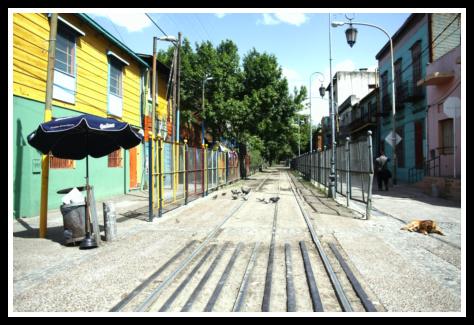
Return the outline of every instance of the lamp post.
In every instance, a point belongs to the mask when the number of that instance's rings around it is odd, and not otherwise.
[[[393,159],[393,184],[396,185],[397,183],[396,168],[397,161],[396,152],[396,133],[395,116],[396,112],[395,99],[396,95],[395,90],[394,58],[393,53],[393,44],[392,39],[388,32],[382,28],[378,26],[371,24],[359,22],[352,22],[352,19],[349,19],[349,22],[340,22],[334,21],[331,23],[332,27],[336,27],[345,25],[346,24],[350,26],[346,31],[346,36],[347,42],[351,47],[355,44],[357,35],[357,29],[352,27],[352,25],[359,25],[372,27],[377,29],[381,31],[389,38],[391,58],[392,90],[392,137]]]
[[[175,47],[177,47],[177,73],[176,77],[177,91],[176,117],[176,142],[179,142],[179,126],[180,104],[180,68],[181,62],[180,58],[181,38],[181,32],[178,33],[178,39],[174,36],[166,36],[158,38],[158,40],[172,42]]]
[[[202,114],[204,114],[204,110],[205,102],[204,104],[205,98],[205,85],[206,81],[213,80],[214,78],[209,76],[205,76],[202,83]],[[204,144],[205,127],[204,126],[204,118],[202,115],[202,144]]]
[[[324,75],[320,72],[313,72],[310,76],[310,97],[309,95],[310,103],[310,153],[313,151],[312,138],[312,92],[311,84],[312,78],[313,75],[318,74],[323,78],[319,79],[320,83],[321,81],[321,86],[319,89],[320,94],[323,99],[325,92],[325,87],[323,86],[324,80]]]
[[[336,189],[335,182],[336,178],[335,165],[335,157],[336,153],[335,146],[336,145],[335,140],[335,129],[334,98],[333,79],[332,70],[332,52],[331,31],[330,24],[329,27],[329,50],[330,72],[330,84],[331,88],[330,97],[330,108],[331,130],[331,154],[330,167],[329,184],[329,188],[328,195],[334,199],[336,196]],[[329,12],[328,17],[328,23],[331,24],[331,15]]]

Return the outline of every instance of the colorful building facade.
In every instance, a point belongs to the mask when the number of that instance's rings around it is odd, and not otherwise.
[[[85,14],[59,14],[55,56],[52,113],[53,118],[77,115],[85,113],[103,117],[111,117],[130,124],[137,128],[142,128],[142,115],[144,111],[142,96],[145,75],[149,65]],[[13,148],[14,216],[18,218],[39,215],[41,176],[41,156],[39,152],[27,144],[26,137],[44,121],[44,114],[50,23],[50,15],[39,13],[14,13],[13,19]],[[141,184],[143,147],[138,146],[128,151],[122,149],[108,156],[96,159],[89,159],[89,178],[97,200],[115,195],[125,193]],[[76,186],[83,186],[85,182],[85,160],[73,161],[50,157],[48,209],[59,208],[62,195],[55,193],[61,189]]]
[[[428,65],[455,47],[460,44],[460,14],[452,13],[445,14],[439,13],[428,14],[418,13],[410,15],[406,21],[392,37],[394,57],[394,72],[396,103],[395,125],[396,133],[403,139],[396,145],[397,167],[397,180],[408,182],[410,171],[423,169],[429,157],[428,147],[428,122],[427,118],[428,108],[426,84],[418,82],[426,77]],[[380,141],[381,147],[389,157],[393,157],[393,150],[391,145],[384,140],[392,130],[392,95],[391,80],[393,80],[390,62],[390,46],[388,42],[376,56],[380,74],[380,103],[382,116],[380,126]]]

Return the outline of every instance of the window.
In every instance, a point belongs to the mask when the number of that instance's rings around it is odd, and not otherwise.
[[[63,159],[55,157],[51,154],[49,154],[49,168],[54,169],[71,169],[75,168],[75,161],[73,160],[67,159]]]
[[[453,139],[453,119],[445,119],[439,121],[439,146],[438,151],[439,149],[439,154],[444,155],[452,155],[453,153],[453,148],[454,144]]]
[[[55,69],[67,74],[74,76],[75,72],[75,40],[76,36],[74,34],[61,24],[59,24],[58,27],[56,44],[55,59]]]
[[[121,149],[119,149],[113,152],[108,155],[108,167],[122,167],[122,157],[121,153],[122,153]]]
[[[422,75],[421,70],[421,41],[417,41],[412,47],[411,49],[412,63],[412,76],[413,84],[416,85],[416,83],[420,80]]]
[[[110,78],[109,89],[110,93],[115,95],[119,97],[122,97],[122,65],[118,63],[114,60],[111,60],[110,65]]]
[[[402,60],[400,57],[394,64],[395,81],[395,85],[397,89],[401,86],[402,82]]]
[[[54,75],[53,94],[53,98],[68,103],[73,104],[75,103],[76,83],[75,72],[76,74],[76,64],[75,59],[76,55],[76,40],[78,33],[66,22],[58,21],[58,28],[56,40]]]
[[[109,67],[108,90],[108,113],[118,117],[122,117],[123,107],[123,87],[122,83],[123,73],[123,67],[130,64],[128,62],[113,52],[108,50],[107,55],[109,58]]]

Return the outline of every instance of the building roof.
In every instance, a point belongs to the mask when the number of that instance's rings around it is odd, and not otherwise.
[[[107,31],[91,18],[87,15],[83,13],[74,14],[91,26],[94,29],[103,35],[107,39],[116,46],[124,51],[144,67],[149,68],[149,65],[144,61],[134,52],[124,44],[118,40],[111,34]]]
[[[418,22],[427,14],[424,13],[418,13],[414,14],[411,14],[406,20],[403,24],[395,33],[391,38],[394,45],[398,42],[398,40]],[[386,54],[387,51],[389,51],[390,44],[389,40],[376,55],[375,59],[379,60],[382,56]]]
[[[162,72],[166,74],[169,74],[170,72],[170,67],[169,67],[157,59],[157,70]],[[153,55],[138,53],[136,54],[145,61],[151,67],[152,67],[153,61]]]

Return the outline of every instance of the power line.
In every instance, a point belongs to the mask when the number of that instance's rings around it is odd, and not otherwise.
[[[167,36],[169,35],[165,32],[163,30],[151,17],[148,13],[145,13],[145,14],[158,29],[166,36]]]
[[[458,14],[432,41],[432,42],[427,45],[420,53],[420,57],[426,54],[425,52],[431,48],[435,48],[441,44],[441,42],[440,42],[435,46],[431,47],[439,37],[460,17],[460,14]],[[416,62],[412,60],[412,62],[403,69],[400,73],[401,74],[402,74],[408,70],[408,69]],[[459,27],[456,29],[444,38],[443,41],[461,28]],[[394,77],[395,76],[392,76],[392,80],[388,83],[387,82],[387,86],[391,84],[392,81],[393,83]],[[385,70],[388,71],[388,70],[389,69]]]
[[[211,38],[207,30],[200,20],[198,15],[196,14],[194,14],[195,17],[198,22],[201,26],[208,38],[210,40]]]
[[[117,33],[123,44],[124,43],[125,45],[125,42],[122,37],[115,25],[111,19],[110,21],[114,29]]]

